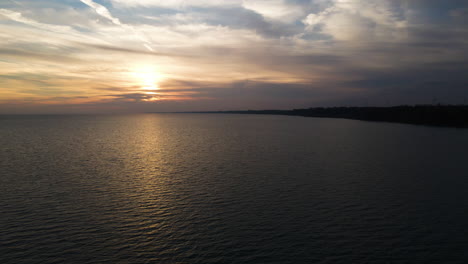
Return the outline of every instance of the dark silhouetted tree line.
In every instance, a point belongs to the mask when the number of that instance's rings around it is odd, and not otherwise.
[[[201,113],[224,113],[247,114],[263,114],[286,115],[312,117],[335,118],[357,119],[358,120],[392,122],[439,126],[468,127],[468,105],[417,105],[413,106],[405,105],[404,106],[384,107],[321,107],[304,109],[284,110],[259,110],[237,111],[198,112]]]

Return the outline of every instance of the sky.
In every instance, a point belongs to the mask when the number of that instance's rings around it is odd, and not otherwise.
[[[468,103],[468,1],[460,0],[198,0],[1,0],[0,5],[0,114],[33,113],[127,113],[140,112],[269,109],[287,109],[324,106],[385,106],[407,104],[455,104]]]

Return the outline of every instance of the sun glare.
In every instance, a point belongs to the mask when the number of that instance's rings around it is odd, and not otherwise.
[[[161,80],[162,76],[161,74],[157,72],[154,68],[150,67],[146,67],[148,68],[141,68],[137,70],[136,70],[131,74],[134,76],[135,80],[137,86],[140,86],[140,89],[145,90],[158,90],[159,88],[158,82]]]

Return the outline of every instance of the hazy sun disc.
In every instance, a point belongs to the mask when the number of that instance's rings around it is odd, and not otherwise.
[[[132,75],[135,77],[138,86],[139,86],[144,90],[155,90],[159,89],[158,82],[161,77],[161,74],[159,74],[153,69],[149,68],[146,69],[134,71]]]
[[[157,75],[151,72],[144,72],[146,73],[141,73],[140,76],[141,80],[140,80],[143,85],[142,84],[142,89],[149,90],[154,90],[159,88],[157,82]]]
[[[150,86],[145,86],[141,87],[141,89],[148,90],[155,90],[159,89],[158,85],[156,84],[154,84]]]

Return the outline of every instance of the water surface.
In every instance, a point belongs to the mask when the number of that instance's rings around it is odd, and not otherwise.
[[[106,116],[0,116],[0,263],[313,263],[468,263],[468,130],[337,119],[322,119],[283,116],[184,114],[143,114]]]

